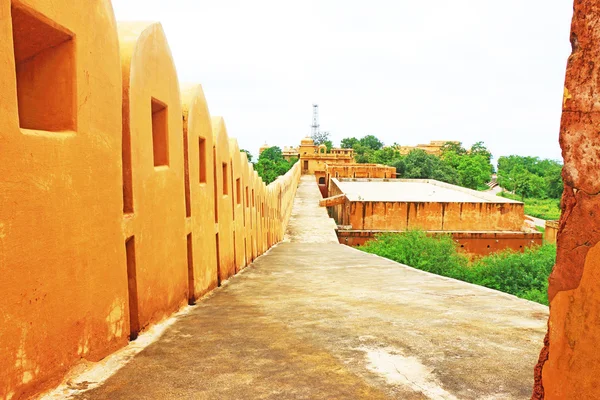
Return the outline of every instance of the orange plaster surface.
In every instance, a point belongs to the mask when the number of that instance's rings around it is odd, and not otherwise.
[[[216,237],[214,211],[215,209],[214,190],[213,139],[211,120],[207,104],[201,86],[191,84],[183,87],[182,96],[184,135],[188,140],[187,153],[189,162],[188,171],[188,177],[191,227],[192,243],[192,253],[194,276],[194,299],[198,298],[218,285],[216,247]]]
[[[237,273],[247,265],[245,253],[244,210],[244,202],[245,180],[244,180],[241,160],[242,156],[236,139],[229,139],[230,158],[232,167],[231,172],[232,177],[231,184],[231,195],[234,223],[234,249],[235,271]],[[243,155],[247,158],[246,154]]]
[[[122,214],[121,169],[121,80],[118,37],[110,1],[96,0],[94,8],[81,1],[28,0],[19,2],[0,1],[0,278],[3,300],[0,304],[0,399],[24,398],[58,383],[65,372],[81,358],[96,361],[127,343],[127,275],[124,267],[125,251],[121,228]]]
[[[130,312],[133,318],[138,318],[139,326],[132,328],[141,330],[149,324],[160,320],[180,308],[187,300],[188,281],[184,189],[183,133],[180,93],[175,67],[161,24],[133,23],[118,24],[123,64],[123,140],[130,143],[131,165],[124,165],[124,170],[130,169],[132,190],[132,208],[126,211],[124,220],[126,239],[133,238],[135,249],[135,281],[129,283],[135,285],[137,293],[137,317],[134,308]],[[154,121],[156,110],[152,103],[153,99],[165,107],[165,119]],[[153,139],[157,129],[165,129],[160,140]],[[130,293],[135,289],[130,286]]]
[[[229,141],[224,120],[220,117],[213,117],[212,122],[215,158],[214,163],[216,183],[215,188],[215,200],[217,204],[218,219],[217,222],[218,229],[219,267],[219,282],[223,281],[234,275],[236,270],[235,263],[234,238],[234,226],[232,200],[232,188],[231,161],[229,147]]]
[[[188,85],[181,92],[169,47],[160,24],[132,23],[116,25],[110,1],[96,0],[92,8],[89,2],[38,0],[4,2],[0,7],[0,147],[0,266],[4,300],[0,305],[0,400],[28,398],[54,386],[81,360],[96,362],[127,344],[129,338],[210,291],[282,238],[300,173],[299,166],[267,188],[234,142],[231,148],[223,119],[211,117],[200,85]],[[239,177],[241,204],[235,204]],[[233,246],[234,230],[239,241]],[[221,165],[227,164],[225,176]]]

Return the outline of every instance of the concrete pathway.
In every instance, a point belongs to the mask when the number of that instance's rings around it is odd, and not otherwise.
[[[166,330],[162,337],[139,353],[101,386],[79,395],[79,399],[455,399],[527,399],[531,394],[533,370],[546,328],[547,307],[483,288],[422,272],[336,243],[326,213],[314,206],[320,197],[314,178],[304,178],[300,185],[286,242],[278,245],[212,295],[201,301]]]

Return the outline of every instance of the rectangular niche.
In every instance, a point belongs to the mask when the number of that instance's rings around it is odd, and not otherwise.
[[[77,121],[76,110],[76,79],[75,37],[73,33],[37,12],[13,1],[11,5],[11,14],[16,77],[19,124],[22,129],[56,132],[76,130]]]
[[[228,172],[228,164],[226,163],[222,163],[222,185],[223,195],[228,195],[228,178],[227,180]]]
[[[169,166],[168,135],[168,108],[166,104],[154,98],[151,99],[152,123],[152,135],[153,145],[154,165],[155,167],[162,166]]]
[[[206,177],[206,142],[205,138],[200,137],[199,140],[199,182],[201,183],[205,183],[207,182]]]

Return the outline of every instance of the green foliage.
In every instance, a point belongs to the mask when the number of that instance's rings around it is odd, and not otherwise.
[[[374,254],[426,271],[476,284],[505,292],[533,301],[547,305],[548,278],[556,259],[556,245],[549,245],[527,248],[521,253],[508,250],[496,253],[489,256],[478,258],[470,263],[466,256],[458,251],[457,245],[449,235],[428,236],[424,231],[408,231],[400,234],[385,233],[377,236],[375,240],[369,241],[359,249]]]
[[[283,175],[292,168],[293,165],[298,161],[296,158],[292,159],[288,162],[283,157],[281,149],[278,147],[274,146],[263,151],[259,156],[258,161],[254,164],[254,168],[265,184],[268,184],[274,181],[279,176]]]
[[[450,235],[442,235],[430,238],[425,231],[412,230],[401,234],[391,234],[385,233],[377,236],[376,240],[369,241],[358,249],[374,254],[426,271],[441,275],[454,276],[456,272],[468,266],[468,258],[457,251],[456,244]]]
[[[249,151],[244,149],[240,149],[240,152],[242,152],[246,153],[248,162],[251,162],[252,160],[252,155]]]
[[[351,149],[355,148],[356,145],[360,144],[359,140],[357,138],[353,137],[349,138],[342,139],[341,144],[341,148],[346,149]]]
[[[544,159],[540,159],[537,157],[525,157],[513,155],[506,157],[500,157],[498,161],[498,184],[502,187],[509,191],[519,195],[523,199],[527,198],[556,199],[562,197],[563,186],[561,174],[562,170],[562,164],[554,160]]]
[[[318,145],[325,144],[327,148],[327,152],[330,152],[333,146],[333,144],[331,140],[330,139],[330,133],[328,132],[317,132],[310,137],[313,139],[315,145]]]
[[[491,161],[492,156],[482,142],[475,143],[469,152],[463,148],[460,143],[448,142],[443,146],[441,158],[419,149],[412,150],[408,155],[402,156],[395,147],[383,147],[383,143],[372,134],[359,139],[353,137],[344,139],[340,142],[343,148],[352,147],[355,151],[355,162],[360,163],[374,163],[395,166],[398,178],[419,179],[434,179],[453,184],[461,185],[473,189],[483,188],[491,179],[493,168]]]
[[[525,214],[528,215],[546,220],[559,220],[561,212],[559,199],[548,199],[526,198],[521,201],[521,196],[511,194],[506,192],[502,192],[497,195],[507,198],[524,202],[525,206]]]
[[[470,270],[468,278],[470,282],[508,293],[547,305],[548,301],[547,297],[548,279],[556,260],[556,245],[545,245],[538,247],[527,248],[521,253],[508,250],[477,259]]]
[[[374,150],[378,150],[382,149],[383,145],[384,145],[383,142],[373,135],[367,135],[359,140],[360,144],[361,145],[369,149]]]

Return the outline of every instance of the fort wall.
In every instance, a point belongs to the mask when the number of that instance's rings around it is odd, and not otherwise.
[[[563,177],[564,189],[561,205],[562,213],[558,225],[556,264],[549,280],[550,315],[548,325],[548,332],[535,373],[535,386],[532,399],[590,399],[600,397],[600,353],[597,348],[600,337],[598,319],[600,315],[600,231],[597,226],[600,213],[600,184],[598,164],[600,157],[600,137],[597,132],[600,121],[600,87],[598,79],[600,75],[600,0],[575,1],[571,32],[572,53],[568,60],[564,93],[563,110],[559,139],[564,159]]]
[[[17,0],[0,4],[0,194],[0,270],[2,274],[3,301],[0,308],[0,399],[25,398],[54,386],[81,360],[97,361],[120,348],[150,326],[207,293],[282,239],[301,171],[299,164],[267,187],[248,163],[246,156],[228,136],[224,119],[211,117],[200,85],[186,85],[180,89],[171,53],[160,24],[134,23],[116,24],[110,0],[79,1]]]

